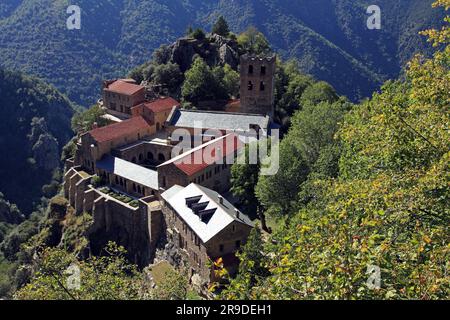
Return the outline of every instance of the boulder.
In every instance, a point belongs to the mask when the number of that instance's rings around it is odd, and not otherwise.
[[[213,34],[202,40],[187,38],[180,39],[170,46],[171,53],[171,62],[179,64],[181,72],[186,72],[190,67],[196,56],[199,56],[205,60],[208,65],[212,66],[229,64],[234,69],[236,69],[239,63],[238,45],[237,45],[236,41],[219,36],[220,35]]]

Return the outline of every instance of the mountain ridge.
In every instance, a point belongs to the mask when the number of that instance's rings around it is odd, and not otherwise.
[[[418,31],[439,24],[441,12],[431,9],[432,0],[401,0],[397,1],[379,0],[382,11],[382,30],[368,30],[366,26],[366,9],[371,3],[366,0],[353,1],[347,0],[292,1],[282,0],[238,0],[232,1],[214,0],[206,2],[197,0],[146,0],[136,1],[126,0],[78,1],[82,14],[82,30],[65,30],[67,0],[6,0],[0,7],[0,65],[9,69],[20,70],[40,77],[53,84],[76,102],[86,106],[96,101],[100,92],[101,79],[118,77],[134,67],[148,60],[154,50],[162,44],[171,43],[184,34],[188,26],[199,27],[209,30],[219,15],[225,15],[233,32],[240,33],[250,26],[254,26],[264,33],[282,59],[297,58],[303,71],[332,84],[339,92],[354,100],[369,96],[387,79],[396,77],[407,60],[418,50],[430,52],[425,40],[418,35]],[[20,25],[20,32],[15,32]]]

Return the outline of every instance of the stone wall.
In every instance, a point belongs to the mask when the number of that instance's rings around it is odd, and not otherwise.
[[[103,98],[104,106],[112,113],[110,114],[115,114],[121,116],[131,116],[131,108],[141,102],[145,100],[145,90],[143,87],[140,91],[133,95],[122,94],[110,91],[107,89],[103,89]]]
[[[184,267],[189,270],[191,279],[195,275],[199,276],[201,284],[206,285],[216,280],[212,267],[213,262],[217,259],[231,254],[232,255],[244,245],[251,230],[250,226],[237,222],[233,222],[213,238],[206,243],[202,242],[191,229],[168,204],[162,201],[162,210],[166,229],[165,231],[166,237],[160,245],[165,250],[165,254],[164,258],[176,267]],[[226,265],[228,271],[233,275],[237,271],[238,265]]]
[[[211,263],[207,253],[207,249],[200,239],[195,234],[179,217],[172,208],[170,208],[168,204],[163,203],[162,210],[164,218],[166,230],[165,231],[166,235],[165,242],[162,243],[166,250],[170,249],[172,257],[168,256],[165,257],[168,261],[176,267],[181,267],[188,268],[191,278],[196,274],[201,277],[201,282],[206,285],[210,283],[212,275],[212,269],[207,265]]]
[[[142,267],[147,265],[152,262],[158,240],[161,236],[162,220],[162,213],[160,207],[154,205],[157,198],[153,196],[142,198],[139,202],[139,207],[135,208],[106,195],[95,189],[90,184],[90,177],[83,177],[83,173],[72,167],[64,176],[64,193],[71,206],[74,207],[77,214],[84,212],[92,213],[93,219],[93,224],[88,232],[88,236],[90,243],[90,249],[94,255],[98,255],[102,254],[102,249],[107,245],[108,241],[113,241],[122,246],[128,251],[128,256],[131,261]],[[153,206],[149,205],[153,202]]]
[[[179,185],[185,187],[193,182],[218,192],[224,192],[228,191],[231,185],[230,183],[231,175],[231,165],[222,164],[212,164],[190,176],[181,170],[173,163],[170,163],[166,165],[158,167],[159,186],[166,190],[175,185]]]
[[[275,57],[269,58],[261,58],[244,55],[245,56],[241,56],[240,82],[240,94],[241,112],[246,113],[274,115],[274,80],[276,65],[276,61]]]

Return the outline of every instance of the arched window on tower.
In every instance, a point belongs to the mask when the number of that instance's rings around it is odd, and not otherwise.
[[[252,81],[249,81],[248,84],[248,91],[252,91],[253,89],[253,85]]]
[[[248,74],[253,74],[254,67],[252,66],[254,65],[249,65],[248,70]]]
[[[260,91],[265,91],[265,85],[264,81],[261,81],[260,84]]]
[[[263,75],[267,74],[266,73],[266,66],[261,66],[260,74]]]

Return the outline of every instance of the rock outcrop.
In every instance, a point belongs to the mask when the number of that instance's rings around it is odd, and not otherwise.
[[[50,134],[44,134],[39,137],[37,142],[32,146],[33,157],[35,160],[38,167],[43,169],[47,171],[50,171],[56,168],[60,165],[60,161],[58,141]]]
[[[212,34],[204,39],[182,38],[178,40],[170,46],[171,53],[171,62],[176,63],[180,66],[180,70],[184,72],[189,69],[196,56],[200,56],[211,66],[229,64],[234,69],[236,69],[239,63],[238,45],[236,41],[214,34]]]
[[[4,222],[10,224],[18,224],[24,220],[24,218],[15,204],[12,204],[4,198],[4,196],[0,191],[0,222]]]

